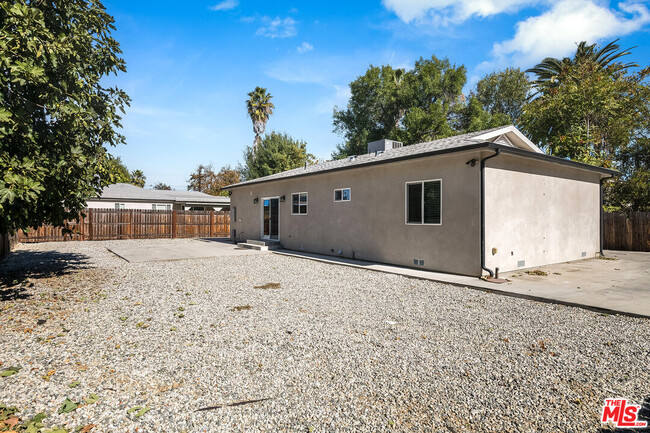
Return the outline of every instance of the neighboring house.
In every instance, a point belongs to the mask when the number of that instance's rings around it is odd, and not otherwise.
[[[230,210],[230,197],[214,196],[199,192],[192,191],[155,190],[145,189],[127,183],[119,183],[105,187],[99,197],[87,200],[87,208],[130,209],[165,210]]]
[[[231,191],[231,235],[235,240],[260,239],[278,240],[287,249],[341,256],[452,273],[478,276],[498,268],[507,271],[596,256],[601,249],[601,180],[616,175],[616,171],[546,155],[512,125],[408,146],[389,140],[382,140],[368,144],[369,153],[292,170],[236,184],[226,188]]]

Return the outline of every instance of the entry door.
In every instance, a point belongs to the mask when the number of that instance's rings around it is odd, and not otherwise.
[[[275,197],[276,198],[267,198],[263,199],[263,238],[278,240],[279,238],[279,198]]]

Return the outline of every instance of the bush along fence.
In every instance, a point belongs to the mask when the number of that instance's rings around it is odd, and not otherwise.
[[[230,237],[230,213],[222,211],[170,211],[136,210],[86,209],[84,217],[80,216],[79,221],[69,221],[73,233],[64,235],[62,227],[42,226],[19,235],[19,242],[77,241],[127,239],[222,237]]]
[[[603,237],[604,248],[612,250],[643,251],[650,251],[650,212],[632,212],[628,214],[622,213],[605,213],[604,218],[603,232],[604,238]]]

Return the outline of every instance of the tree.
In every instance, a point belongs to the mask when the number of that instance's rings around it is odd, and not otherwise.
[[[451,65],[447,59],[439,59],[433,56],[429,59],[421,58],[415,62],[413,70],[407,72],[387,66],[378,67],[370,66],[366,73],[350,83],[351,96],[345,109],[334,108],[333,119],[334,131],[343,136],[344,141],[332,155],[336,158],[365,153],[368,142],[384,138],[400,140],[406,145],[451,135],[454,133],[449,121],[452,115],[451,108],[458,100],[466,80],[466,74],[464,66]]]
[[[214,195],[228,195],[228,192],[223,190],[224,187],[238,183],[241,181],[241,173],[236,169],[232,169],[229,164],[222,167],[220,171],[216,174],[215,178],[215,182],[212,189]]]
[[[188,185],[187,190],[209,193],[215,181],[216,177],[212,164],[206,165],[199,164],[197,167],[196,171],[191,174],[188,181]]]
[[[543,85],[553,87],[558,86],[570,76],[573,67],[583,64],[588,64],[595,70],[602,70],[607,69],[608,73],[615,74],[622,72],[632,67],[638,67],[639,65],[631,62],[626,64],[617,61],[622,57],[631,54],[631,48],[626,50],[621,50],[617,39],[598,49],[597,44],[588,45],[585,40],[579,43],[573,58],[566,57],[562,59],[548,57],[531,69],[525,71],[534,74],[538,77],[533,83],[538,86]],[[573,76],[574,80],[579,79],[579,76]]]
[[[264,88],[257,86],[252,92],[248,93],[249,98],[246,102],[247,112],[253,123],[253,130],[255,134],[253,151],[255,151],[260,142],[262,134],[264,134],[266,124],[275,107],[271,101],[272,95]]]
[[[488,110],[486,110],[484,106],[475,94],[470,94],[466,104],[457,104],[454,108],[456,114],[453,123],[454,129],[459,132],[464,133],[473,132],[506,125],[512,123],[508,115],[501,112],[492,113]]]
[[[256,152],[251,146],[247,147],[244,153],[244,165],[239,170],[242,176],[245,180],[249,180],[269,175],[296,168],[302,167],[306,164],[312,164],[315,160],[313,155],[307,153],[306,146],[306,142],[300,140],[296,140],[284,133],[272,132],[264,136]]]
[[[619,169],[622,173],[621,177],[607,187],[606,202],[611,209],[650,209],[647,192],[650,187],[647,160],[643,153],[648,151],[648,126],[650,122],[650,67],[634,72],[628,71],[626,65],[606,61],[611,57],[618,58],[620,53],[616,50],[603,59],[602,55],[586,55],[578,53],[569,61],[565,62],[562,72],[550,78],[542,70],[534,83],[538,95],[524,107],[521,118],[524,131],[550,154],[592,164]],[[601,49],[589,48],[588,52],[601,53]],[[581,42],[582,47],[594,47]]]
[[[127,167],[125,166],[120,157],[114,157],[108,153],[107,159],[104,165],[105,169],[104,178],[107,184],[124,183],[131,183],[131,175]]]
[[[143,188],[146,182],[146,177],[142,171],[140,170],[133,170],[130,174],[130,183],[141,188]]]
[[[105,87],[103,77],[126,70],[118,42],[111,37],[114,19],[108,14],[99,0],[91,2],[66,0],[37,1],[17,0],[0,4],[0,232],[14,233],[19,229],[48,224],[63,226],[66,219],[75,219],[83,209],[87,198],[100,192],[107,179],[102,177],[108,158],[105,146],[124,143],[126,139],[119,133],[120,115],[130,98],[117,87]]]
[[[168,185],[162,182],[158,182],[157,184],[153,185],[152,189],[153,188],[155,190],[172,190],[172,188]]]
[[[487,75],[477,83],[475,95],[476,99],[480,102],[485,110],[493,116],[505,115],[507,119],[506,123],[517,124],[522,108],[526,102],[531,88],[530,83],[525,73],[518,68],[508,68],[502,71],[491,73]]]

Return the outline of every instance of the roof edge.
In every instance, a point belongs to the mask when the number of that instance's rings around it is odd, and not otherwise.
[[[377,165],[385,164],[426,157],[482,149],[499,149],[507,153],[523,157],[541,160],[543,161],[565,165],[580,169],[599,172],[603,174],[611,175],[609,177],[620,175],[619,171],[602,167],[599,167],[584,163],[532,151],[517,148],[492,142],[480,142],[474,144],[422,153],[407,155],[397,158],[375,161],[360,165],[337,167],[321,171],[306,173],[288,177],[260,180],[255,182],[234,184],[223,188],[225,190],[230,190],[241,187],[276,181],[285,180],[339,171],[361,168]]]

